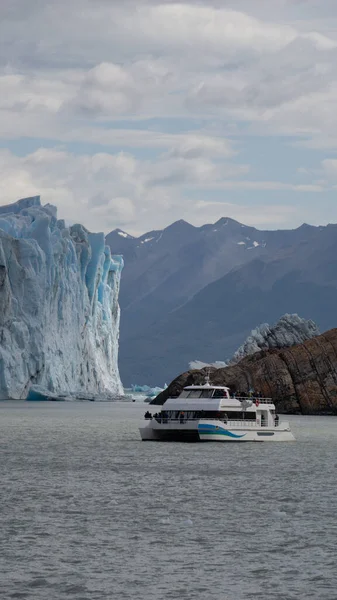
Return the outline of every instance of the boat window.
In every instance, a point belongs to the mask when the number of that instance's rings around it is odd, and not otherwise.
[[[203,390],[201,393],[201,398],[208,398],[212,397],[212,394],[213,390]]]
[[[213,397],[216,398],[220,398],[227,397],[226,391],[225,390],[217,389],[214,391]]]
[[[206,419],[221,419],[222,415],[223,414],[218,411],[202,411],[202,415],[201,418]]]
[[[160,418],[167,419],[172,419],[179,420],[183,415],[184,419],[219,419],[224,421],[239,420],[256,420],[256,412],[231,411],[227,409],[226,411],[208,411],[204,410],[194,411],[180,411],[182,410],[174,411],[173,410],[167,411],[161,411]]]
[[[190,398],[200,398],[202,393],[202,390],[191,390],[188,395],[187,397]]]
[[[183,390],[180,395],[181,398],[187,398],[189,394],[189,391],[185,390]]]
[[[229,411],[227,412],[228,416],[228,419],[231,420],[243,420],[241,419],[248,420],[256,420],[256,412],[252,412],[234,411]]]

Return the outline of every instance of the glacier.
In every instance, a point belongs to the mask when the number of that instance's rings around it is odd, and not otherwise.
[[[224,368],[228,366],[227,362],[221,361],[216,361],[212,363],[206,363],[202,361],[198,360],[194,360],[194,361],[189,362],[189,369],[194,370],[200,370],[206,367],[212,367],[216,369]]]
[[[0,207],[0,399],[25,399],[34,386],[39,390],[45,390],[53,395],[64,395],[82,393],[97,397],[123,395],[123,389],[118,370],[118,346],[120,313],[118,298],[123,260],[121,256],[112,256],[103,233],[91,233],[80,224],[66,226],[64,220],[57,219],[57,208],[48,204],[42,206],[39,195]]]
[[[229,366],[235,364],[245,357],[265,349],[280,348],[285,348],[304,343],[307,339],[308,340],[321,334],[314,321],[304,319],[296,314],[285,314],[272,327],[267,322],[254,329],[242,345],[237,350],[229,362]]]
[[[243,344],[240,346],[231,359],[224,362],[220,361],[212,363],[207,363],[197,360],[192,361],[188,364],[190,369],[201,369],[207,367],[222,368],[236,364],[245,357],[258,352],[264,349],[281,348],[286,348],[294,345],[303,343],[308,340],[321,334],[314,321],[301,318],[297,313],[289,314],[287,313],[280,318],[275,325],[271,325],[265,323],[253,329]]]

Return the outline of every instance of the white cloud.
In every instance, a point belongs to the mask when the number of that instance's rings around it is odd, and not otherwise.
[[[337,13],[333,2],[278,0],[267,3],[263,0],[188,0],[181,2],[150,0],[71,0],[29,0],[1,0],[0,9],[0,134],[3,140],[46,139],[49,146],[58,143],[63,145],[52,150],[40,149],[19,158],[8,152],[1,152],[2,196],[5,201],[40,191],[46,202],[55,202],[69,220],[87,219],[88,226],[107,229],[119,225],[141,230],[164,225],[176,218],[188,218],[193,213],[197,194],[237,192],[286,192],[312,195],[326,190],[330,181],[335,181],[332,161],[325,161],[316,180],[298,184],[298,166],[312,173],[304,157],[284,176],[281,152],[276,153],[273,175],[269,177],[267,161],[247,151],[245,134],[263,136],[288,135],[300,154],[301,148],[337,149],[337,122],[335,116],[337,97]],[[260,203],[269,212],[264,218],[277,224],[283,215]],[[225,213],[217,202],[212,209],[217,218]],[[260,181],[250,165],[259,161]],[[197,218],[205,218],[204,209],[199,205]],[[302,147],[293,136],[302,136]],[[77,148],[78,155],[67,150]]]
[[[140,39],[146,38],[147,42],[157,48],[179,51],[183,50],[189,51],[193,48],[195,52],[206,54],[213,53],[217,55],[226,51],[228,61],[228,52],[239,51],[253,51],[278,50],[291,41],[296,37],[296,30],[288,26],[264,23],[246,14],[229,9],[214,8],[209,6],[177,3],[173,4],[163,4],[151,7],[147,6],[138,8],[136,16]],[[124,14],[123,24],[127,25],[130,21],[130,15]]]
[[[321,187],[312,185],[293,185],[270,181],[247,181],[243,179],[232,180],[227,177],[245,175],[245,166],[233,165],[221,169],[208,158],[171,158],[164,154],[155,161],[138,160],[129,153],[76,155],[63,150],[42,148],[26,156],[20,158],[5,150],[0,151],[0,169],[3,175],[0,181],[0,203],[5,204],[24,196],[41,194],[43,203],[57,204],[60,216],[70,222],[80,221],[90,229],[108,231],[120,225],[132,232],[141,232],[166,225],[173,220],[181,218],[189,219],[200,225],[212,214],[215,220],[225,215],[243,218],[244,222],[264,223],[273,226],[284,221],[294,210],[293,206],[287,206],[282,210],[271,205],[264,215],[259,204],[256,209],[252,207],[245,214],[240,207],[226,201],[225,194],[222,202],[196,200],[183,194],[183,190],[194,190],[200,188],[204,193],[216,190],[258,190],[262,192],[273,190],[307,192],[319,192]]]
[[[323,118],[318,104],[332,104],[335,100],[337,42],[321,31],[306,30],[305,20],[287,23],[286,16],[295,7],[294,3],[276,0],[273,4],[284,18],[277,23],[270,14],[267,21],[260,9],[264,3],[232,2],[210,4],[199,2],[131,2],[123,3],[86,0],[60,1],[56,4],[48,1],[30,3],[30,11],[22,0],[13,3],[4,2],[0,10],[0,38],[3,44],[1,55],[6,67],[1,82],[2,92],[0,108],[24,115],[23,132],[27,129],[26,121],[36,124],[38,112],[51,114],[45,125],[58,130],[58,125],[70,120],[73,129],[76,118],[92,120],[125,116],[151,117],[180,116],[189,117],[188,112],[208,118],[216,111],[216,118],[252,122],[261,132],[267,123],[269,133],[292,133],[317,135],[316,121],[320,124]],[[334,115],[330,109],[323,116],[325,130],[334,125]],[[256,6],[258,18],[253,16],[252,6]],[[242,10],[232,10],[235,5]]]
[[[140,107],[142,96],[142,90],[138,87],[136,82],[130,73],[125,69],[118,65],[112,63],[104,62],[84,73],[78,88],[75,92],[68,105],[71,110],[89,117],[102,116],[113,116],[137,111]]]
[[[18,113],[30,113],[44,110],[51,113],[57,113],[65,102],[71,95],[70,88],[74,86],[70,82],[63,81],[57,76],[53,78],[39,75],[25,75],[20,73],[14,72],[10,69],[6,69],[0,77],[0,83],[1,89],[6,93],[2,93],[0,97],[0,110],[11,110]]]
[[[196,158],[202,156],[215,156],[228,158],[233,156],[235,153],[231,144],[228,140],[218,137],[212,137],[203,135],[189,134],[181,136],[175,136],[172,140],[172,145],[169,151],[169,155],[173,157]]]
[[[41,194],[45,202],[55,203],[59,208],[61,213],[67,220],[74,221],[81,219],[88,227],[108,230],[113,227],[127,224],[132,228],[137,220],[145,230],[149,219],[155,217],[161,210],[168,220],[170,211],[181,210],[182,198],[178,191],[172,191],[172,186],[179,187],[179,184],[194,185],[197,180],[207,187],[220,175],[216,165],[208,158],[202,157],[185,158],[181,157],[172,158],[164,154],[155,161],[137,160],[129,153],[77,155],[58,149],[40,149],[26,156],[19,157],[5,150],[0,151],[0,169],[3,175],[0,183],[1,203],[7,203],[25,195]],[[232,175],[235,167],[228,167]]]
[[[207,190],[233,190],[278,191],[313,192],[319,192],[324,191],[324,186],[321,184],[297,184],[285,183],[277,181],[264,181],[258,180],[254,181],[250,180],[241,180],[237,181],[228,180],[224,181],[213,181],[207,185]]]
[[[105,61],[111,50],[118,60],[124,60],[128,55],[143,53],[145,48],[148,53],[154,54],[186,51],[201,54],[230,52],[240,50],[251,52],[252,47],[258,51],[278,49],[296,37],[296,30],[289,26],[264,22],[230,8],[215,8],[209,5],[181,3],[166,3],[150,4],[146,2],[132,3],[118,3],[84,0],[74,0],[70,3],[61,0],[56,4],[50,1],[30,3],[30,11],[24,6],[25,2],[21,0],[12,11],[6,4],[2,8],[2,30],[0,30],[3,47],[2,57],[18,57],[23,61],[48,62],[68,64],[83,61],[88,63]]]
[[[336,182],[337,178],[337,159],[326,159],[322,161],[322,164],[323,172],[328,179],[329,180],[333,182]]]
[[[82,222],[91,229],[108,229],[116,224],[131,223],[136,216],[136,203],[140,199],[143,189],[142,183],[136,162],[131,156],[123,154],[112,155],[102,154],[78,156],[59,150],[41,149],[25,157],[17,157],[7,151],[0,152],[0,167],[3,174],[0,184],[0,195],[2,205],[19,197],[40,194],[44,203],[50,202],[56,204],[62,217],[71,222]]]
[[[333,44],[326,35],[315,31],[301,31],[296,22],[296,27],[285,19],[275,22],[272,14],[266,15],[266,10],[256,18],[253,14],[252,4],[247,2],[239,11],[235,2],[221,3],[217,6],[207,2],[107,2],[100,0],[74,0],[70,3],[62,0],[56,4],[50,0],[30,2],[28,10],[25,0],[20,0],[12,11],[4,2],[2,23],[3,57],[20,57],[21,61],[33,60],[40,63],[51,62],[61,64],[98,63],[114,56],[114,60],[123,61],[132,55],[148,53],[153,55],[186,52],[193,56],[197,54],[207,59],[213,54],[227,61],[235,53],[244,53],[277,51],[301,35],[307,36],[318,49],[329,47]]]

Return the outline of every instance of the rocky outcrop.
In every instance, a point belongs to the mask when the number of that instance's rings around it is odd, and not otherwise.
[[[303,343],[289,348],[264,350],[247,357],[235,365],[220,369],[210,368],[210,379],[212,384],[229,386],[233,392],[241,391],[247,392],[251,389],[259,391],[265,396],[273,398],[279,413],[300,414],[337,414],[337,329],[333,329]],[[194,384],[204,383],[206,369],[189,371],[180,375],[152,402],[163,405],[168,397],[178,395],[184,386]]]

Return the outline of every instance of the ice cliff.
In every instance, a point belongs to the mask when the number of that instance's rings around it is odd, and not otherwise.
[[[320,332],[316,324],[311,320],[306,320],[300,317],[296,314],[286,314],[281,317],[277,323],[271,326],[267,323],[261,325],[254,329],[242,345],[238,349],[230,360],[226,362],[218,361],[214,363],[206,363],[196,360],[189,363],[190,369],[201,369],[205,367],[223,368],[230,365],[234,365],[247,356],[251,355],[260,351],[274,348],[279,349],[290,347],[302,343],[319,335]]]
[[[310,339],[319,335],[320,332],[316,324],[311,320],[306,320],[300,317],[296,314],[284,314],[275,325],[271,326],[266,323],[261,325],[252,331],[242,346],[241,345],[229,362],[230,365],[235,364],[246,356],[251,355],[262,350],[275,348],[279,349],[301,344]]]
[[[120,256],[111,256],[110,249],[105,245],[104,233],[90,233],[81,225],[66,226],[64,220],[58,220],[56,208],[50,205],[41,206],[40,197],[25,198],[11,205],[0,207],[0,399],[25,398],[32,385],[37,385],[55,394],[86,392],[94,396],[123,394],[123,390],[118,371],[119,306],[118,301],[120,278],[123,262]]]

